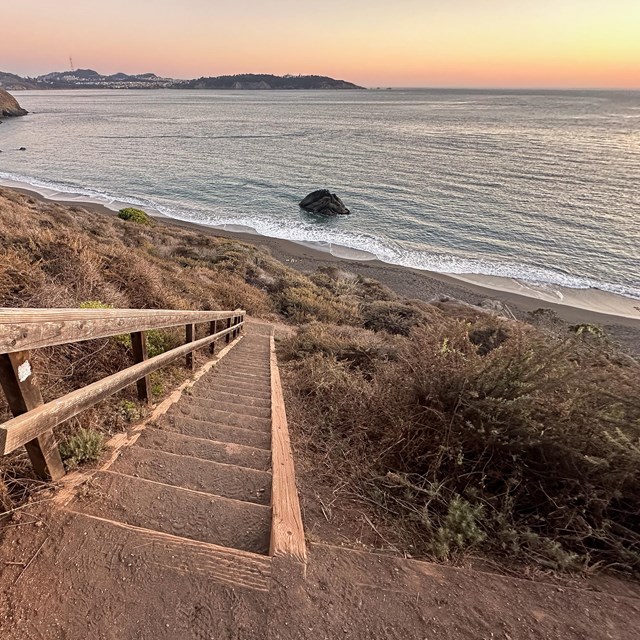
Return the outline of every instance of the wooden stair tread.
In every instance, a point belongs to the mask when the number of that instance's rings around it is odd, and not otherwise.
[[[269,395],[271,390],[269,382],[265,380],[259,380],[255,381],[223,375],[219,375],[206,387],[199,387],[202,388],[206,388],[210,386],[222,386],[230,390],[237,389],[253,391]]]
[[[271,466],[271,455],[267,450],[229,442],[223,442],[190,436],[175,432],[151,427],[147,427],[136,442],[136,446],[152,450],[158,450],[191,457],[265,471],[269,470]]]
[[[186,403],[188,404],[176,405],[170,410],[170,415],[182,418],[182,417],[247,429],[262,431],[266,433],[271,433],[271,419],[242,414],[235,411],[228,411],[197,406],[192,403]]]
[[[271,559],[267,556],[237,549],[233,549],[140,527],[97,516],[91,515],[70,509],[65,509],[72,519],[66,530],[72,527],[79,536],[82,530],[89,532],[93,540],[107,540],[113,545],[115,541],[128,562],[119,564],[149,567],[159,566],[179,574],[188,573],[191,580],[202,578],[230,586],[268,591],[271,572]]]
[[[178,403],[182,406],[192,406],[202,410],[210,409],[236,413],[243,416],[248,416],[265,419],[270,419],[271,415],[271,411],[270,407],[266,407],[254,406],[242,401],[227,401],[217,398],[205,398],[194,396],[189,396],[188,399],[184,398]]]
[[[237,396],[243,399],[254,399],[258,401],[265,401],[269,404],[265,406],[271,406],[271,394],[270,390],[256,390],[230,386],[213,382],[205,388],[201,387],[193,392],[195,397],[212,398],[217,398],[219,394],[224,394]]]
[[[235,404],[240,404],[247,407],[253,407],[271,409],[271,402],[270,398],[264,398],[224,391],[217,391],[215,394],[211,393],[204,395],[204,390],[200,389],[195,392],[193,390],[189,396],[196,401],[206,400],[207,401],[217,401]]]
[[[73,509],[82,513],[171,535],[261,554],[268,554],[269,546],[271,511],[269,507],[201,493],[102,470],[95,476],[85,494],[73,503]]]
[[[158,424],[161,428],[187,435],[210,440],[234,443],[269,450],[271,445],[271,434],[269,433],[220,424],[183,417],[174,417],[168,416]]]
[[[109,469],[125,475],[159,482],[180,488],[198,491],[215,495],[258,504],[269,505],[271,496],[271,473],[224,463],[203,460],[178,454],[159,451],[153,451],[136,446],[127,449]]]

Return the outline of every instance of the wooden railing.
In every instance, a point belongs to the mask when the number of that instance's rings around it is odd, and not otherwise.
[[[194,311],[115,309],[0,309],[0,384],[6,396],[10,410],[15,417],[0,425],[0,455],[6,455],[24,444],[38,477],[57,480],[65,474],[64,468],[53,432],[53,428],[131,384],[136,383],[139,398],[148,404],[151,400],[149,374],[184,356],[188,368],[194,368],[193,352],[207,346],[213,354],[216,341],[224,338],[227,344],[238,335],[244,323],[244,310],[224,311]],[[44,404],[30,358],[30,352],[34,349],[130,333],[135,365]],[[185,326],[185,344],[151,358],[147,358],[146,330]],[[208,323],[208,336],[196,340],[196,325],[200,323]]]

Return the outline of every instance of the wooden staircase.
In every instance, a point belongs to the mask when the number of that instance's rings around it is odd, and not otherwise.
[[[66,507],[68,512],[86,521],[87,527],[117,527],[138,538],[140,545],[160,546],[160,556],[173,558],[176,568],[185,564],[209,568],[213,578],[245,587],[264,590],[270,575],[270,555],[288,543],[273,541],[273,519],[282,509],[274,508],[272,433],[272,388],[276,364],[270,325],[257,325],[250,328],[218,363],[183,394],[167,413],[142,430],[132,446],[123,447],[114,463],[99,471]]]
[[[44,538],[19,577],[25,593],[44,594],[37,612],[18,615],[16,624],[28,621],[16,637],[150,638],[231,638],[245,640],[266,637],[274,604],[291,592],[286,581],[300,582],[306,575],[306,549],[271,325],[245,321],[245,311],[101,310],[38,310],[0,309],[0,381],[15,417],[0,425],[0,456],[25,446],[38,476],[56,481]],[[65,473],[52,429],[128,385],[136,384],[142,402],[150,401],[149,374],[181,358],[193,370],[194,351],[207,349],[213,357],[188,382],[153,409],[147,421],[113,437],[107,444],[107,461],[98,469]],[[44,404],[32,364],[32,349],[119,335],[131,333],[134,365]],[[152,329],[185,326],[185,344],[148,359],[145,332]]]

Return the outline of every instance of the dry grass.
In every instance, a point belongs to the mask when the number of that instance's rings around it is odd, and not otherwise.
[[[244,307],[254,316],[274,318],[274,298],[251,281],[259,272],[267,274],[270,265],[274,264],[279,278],[286,277],[288,270],[254,247],[163,225],[143,226],[83,209],[42,202],[9,190],[0,189],[0,305],[7,307],[76,307],[101,305],[119,308],[171,308],[212,310]],[[129,366],[133,361],[130,342],[125,337],[93,341],[35,351],[32,358],[45,401],[51,400]],[[122,411],[122,402],[136,403],[135,388],[129,388],[60,427],[56,433],[61,442],[71,442],[85,428],[107,437],[128,427],[128,421]],[[27,493],[23,488],[38,486],[24,451],[0,459],[0,511],[20,502]],[[154,374],[152,384],[155,400],[168,393],[188,375],[180,366],[173,366]],[[174,329],[153,335],[152,349],[176,347],[184,338],[182,330]],[[3,396],[0,400],[0,420],[11,417]]]
[[[630,359],[618,359],[601,339],[568,333],[561,340],[525,325],[475,313],[474,319],[450,317],[445,309],[433,310],[429,321],[414,328],[409,338],[347,327],[310,325],[282,345],[289,414],[304,447],[334,484],[350,485],[397,531],[406,551],[448,560],[475,551],[558,569],[584,569],[603,565],[639,572],[640,564],[640,366]]]
[[[244,307],[250,315],[267,319],[283,318],[294,324],[321,320],[338,324],[360,324],[360,304],[395,296],[379,283],[336,270],[327,270],[310,278],[278,262],[265,251],[248,244],[163,224],[141,225],[88,210],[41,201],[10,190],[0,189],[0,305],[7,307],[63,307],[104,306],[118,308],[167,308],[213,310]],[[132,361],[131,343],[123,337],[38,350],[32,358],[46,402],[131,365]],[[135,390],[131,387],[56,430],[60,441],[70,441],[85,426],[107,437],[129,426],[122,413],[122,403],[136,403]],[[0,459],[0,472],[7,482],[0,484],[1,505],[23,498],[24,492],[14,487],[32,472],[23,452]],[[160,399],[187,375],[178,365],[154,374],[152,384],[155,400]],[[150,337],[163,348],[175,347],[184,339],[181,330],[173,329]],[[11,417],[3,397],[0,401],[0,420]]]

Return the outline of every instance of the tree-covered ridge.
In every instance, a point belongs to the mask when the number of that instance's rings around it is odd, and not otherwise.
[[[351,89],[362,89],[364,88],[346,81],[334,79],[326,76],[312,75],[292,75],[278,76],[271,74],[239,74],[214,77],[205,77],[189,81],[183,85],[183,88],[210,89],[250,89],[283,90]]]

